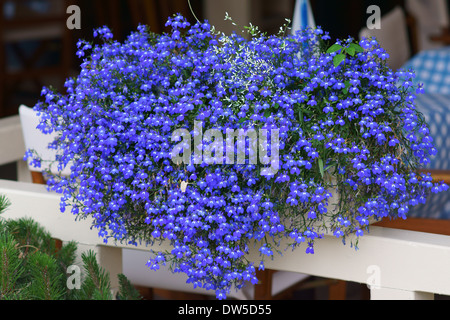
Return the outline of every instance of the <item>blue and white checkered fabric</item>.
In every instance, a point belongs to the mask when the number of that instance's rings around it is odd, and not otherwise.
[[[430,164],[426,167],[430,169],[450,170],[450,95],[447,95],[435,93],[418,94],[415,103],[416,107],[424,116],[430,130],[430,134],[438,151],[438,154],[432,158]]]
[[[416,99],[416,108],[423,114],[430,129],[430,134],[434,140],[434,143],[439,153],[432,158],[430,164],[426,167],[430,169],[450,170],[450,95],[435,93],[419,94]],[[450,191],[432,194],[428,197],[426,204],[421,205],[410,208],[409,217],[415,217],[441,219],[450,219]]]
[[[413,69],[416,75],[415,84],[423,83],[426,94],[418,94],[416,101],[416,107],[423,114],[430,129],[430,133],[434,140],[438,153],[431,161],[427,168],[431,169],[450,170],[450,46],[441,48],[424,51],[419,53],[407,62],[401,69]],[[436,194],[431,194],[428,198],[426,204],[417,206],[410,209],[409,216],[414,217],[441,219],[450,219],[450,191]]]
[[[428,93],[450,94],[450,47],[444,47],[436,49],[430,50],[420,52],[407,62],[401,69],[414,69],[416,76],[415,83],[423,83],[426,91]]]

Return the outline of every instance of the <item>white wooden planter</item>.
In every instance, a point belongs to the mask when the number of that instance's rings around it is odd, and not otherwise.
[[[267,268],[299,274],[311,275],[366,284],[370,286],[372,299],[406,300],[411,299],[432,299],[434,294],[450,295],[450,237],[441,235],[371,226],[371,232],[360,238],[358,252],[348,245],[344,246],[340,239],[327,235],[315,244],[315,255],[309,255],[300,250],[284,252],[284,256],[265,263]],[[6,119],[0,119],[0,165],[16,161],[22,169],[19,175],[20,182],[0,180],[0,194],[6,195],[13,204],[1,217],[15,219],[21,217],[30,217],[34,219],[50,232],[53,236],[65,241],[76,240],[80,245],[80,250],[92,248],[97,251],[101,265],[111,273],[113,280],[115,274],[129,270],[128,276],[138,279],[141,275],[147,279],[146,273],[138,274],[133,265],[142,261],[147,254],[148,248],[142,247],[131,247],[126,245],[104,244],[91,227],[90,219],[77,221],[71,213],[59,213],[59,195],[47,192],[45,186],[26,182],[22,158],[25,150],[19,117],[11,117]],[[259,252],[252,252],[249,258],[259,261]],[[130,258],[138,251],[142,253],[141,257]]]

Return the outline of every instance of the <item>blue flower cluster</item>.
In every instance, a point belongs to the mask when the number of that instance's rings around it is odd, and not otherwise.
[[[79,40],[77,55],[83,59],[79,76],[66,81],[67,94],[60,94],[49,88],[42,89],[43,99],[34,108],[41,113],[41,131],[59,133],[51,147],[60,151],[57,160],[61,166],[71,165],[71,176],[50,175],[49,188],[61,193],[61,211],[70,206],[71,212],[80,217],[91,216],[101,237],[130,243],[167,241],[171,244],[171,252],[155,252],[148,264],[153,270],[169,262],[174,272],[184,272],[193,286],[214,290],[218,299],[224,299],[233,287],[240,289],[246,282],[257,283],[256,268],[264,268],[264,260],[282,252],[281,240],[287,240],[287,247],[305,246],[306,253],[314,253],[314,243],[328,232],[343,239],[351,233],[361,237],[372,219],[406,217],[409,207],[425,201],[429,192],[440,192],[447,189],[446,184],[433,182],[431,177],[417,172],[436,152],[422,115],[416,111],[414,104],[416,89],[412,86],[413,73],[409,71],[392,71],[386,65],[387,53],[373,40],[369,39],[354,43],[352,39],[339,41],[334,50],[329,50],[329,35],[319,28],[299,31],[294,35],[269,35],[257,33],[250,38],[235,34],[228,36],[215,32],[207,22],[191,25],[180,15],[168,19],[172,32],[156,36],[142,25],[122,43],[112,40],[112,34],[107,27],[96,30],[94,35],[102,40],[101,45]],[[171,155],[174,145],[171,134],[180,127],[189,130],[194,137],[194,121],[201,121],[204,127],[220,130],[246,128],[279,130],[279,170],[273,176],[260,174],[263,164],[248,163],[242,164],[173,163]],[[255,246],[262,259],[258,266],[248,259],[249,250]]]

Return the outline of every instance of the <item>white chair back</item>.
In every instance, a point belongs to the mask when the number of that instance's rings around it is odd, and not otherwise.
[[[378,41],[382,48],[386,50],[389,55],[388,65],[394,70],[396,70],[403,66],[410,57],[411,53],[410,45],[408,35],[406,19],[405,14],[401,7],[397,6],[387,14],[381,17],[381,29],[369,29],[366,27],[361,30],[359,34],[360,39],[373,37]]]
[[[411,15],[413,15],[416,21],[418,46],[419,51],[427,50],[439,48],[445,46],[445,44],[440,42],[434,41],[430,37],[436,36],[442,33],[444,29],[449,28],[449,14],[447,0],[408,0],[405,2],[406,8]]]
[[[55,161],[57,152],[53,149],[48,148],[49,144],[55,139],[55,134],[44,134],[37,128],[40,122],[40,118],[35,110],[22,104],[19,108],[19,113],[23,134],[25,146],[26,150],[32,150],[42,159],[41,164],[41,168],[37,168],[31,164],[31,159],[28,160],[28,167],[30,171],[38,171],[49,170],[55,174],[70,175],[70,164],[61,172],[58,171],[58,163]]]

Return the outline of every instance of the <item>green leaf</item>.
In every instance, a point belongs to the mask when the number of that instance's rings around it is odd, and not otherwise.
[[[362,47],[355,43],[353,43],[348,46],[352,48],[357,52],[360,53],[360,52],[364,52],[364,49]]]
[[[345,81],[344,84],[345,84],[345,88],[343,90],[344,94],[347,94],[349,90],[350,84],[350,82],[349,81]]]
[[[264,116],[267,118],[271,116],[271,111],[270,110],[266,110],[264,113]]]
[[[335,52],[343,48],[342,46],[337,44],[333,44],[327,51],[328,54]]]
[[[323,160],[320,158],[318,161],[319,168],[322,179],[324,176],[324,167]]]
[[[249,119],[245,118],[241,118],[238,122],[238,123],[242,123],[246,121],[247,120]]]
[[[339,54],[335,56],[333,60],[334,66],[336,67],[338,66],[345,60],[346,56],[345,54]]]
[[[336,167],[338,163],[337,161],[329,161],[327,166],[326,168],[327,170],[331,168]]]
[[[355,56],[356,52],[355,48],[351,47],[349,47],[344,50],[351,56]]]
[[[300,123],[303,123],[303,115],[302,110],[299,110],[299,119]]]

